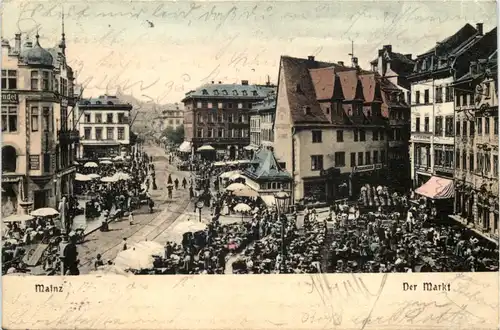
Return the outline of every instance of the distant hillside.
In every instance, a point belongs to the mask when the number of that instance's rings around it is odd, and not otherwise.
[[[130,116],[133,121],[132,126],[132,130],[136,133],[142,134],[149,133],[155,133],[151,132],[153,119],[161,115],[161,110],[160,112],[161,105],[155,103],[142,101],[134,97],[134,96],[123,93],[121,90],[117,90],[116,94],[120,99],[129,103],[133,106],[133,109]]]

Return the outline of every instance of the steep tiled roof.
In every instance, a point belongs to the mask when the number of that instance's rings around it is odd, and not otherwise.
[[[471,25],[467,23],[459,30],[456,33],[440,42],[440,43],[419,56],[423,56],[436,51],[436,47],[439,47],[439,49],[444,49],[450,51],[456,48],[468,40],[476,34],[477,30]]]
[[[261,101],[257,102],[252,105],[252,112],[256,113],[260,112],[271,111],[276,109],[276,94],[272,93],[265,98]]]
[[[317,100],[331,99],[333,95],[335,80],[335,69],[332,67],[327,67],[329,68],[311,69],[309,70],[311,77]]]
[[[254,154],[254,158],[252,162],[255,166],[250,166],[243,172],[248,176],[253,179],[291,179],[291,175],[283,169],[281,169],[277,162],[273,152],[266,148],[261,148]]]
[[[374,73],[371,74],[367,74],[359,75],[359,79],[361,83],[363,90],[364,98],[365,102],[382,101],[381,98],[379,85],[377,84],[377,80]]]
[[[362,93],[362,88],[360,94],[357,90],[358,86],[358,76],[356,70],[351,70],[349,71],[339,72],[338,75],[340,79],[343,93],[345,100],[353,100],[363,96]]]
[[[309,70],[313,69],[328,68],[333,68],[337,71],[348,70],[352,70],[352,68],[347,68],[338,64],[318,61],[313,61],[306,59],[295,58],[287,56],[281,56],[282,69],[287,90],[287,95],[293,122],[298,123],[329,123],[329,120],[321,109],[318,103],[314,84]],[[310,110],[305,111],[305,107]]]
[[[130,106],[130,104],[122,100],[115,96],[105,95],[101,96],[97,97],[99,98],[90,98],[79,101],[79,104],[84,105],[106,105],[110,106],[117,105],[125,105]]]

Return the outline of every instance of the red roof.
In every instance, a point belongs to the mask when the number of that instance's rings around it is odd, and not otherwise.
[[[315,69],[310,69],[309,71],[315,91],[316,96],[317,100],[331,99],[333,95],[335,79],[335,70],[332,66],[327,68]]]

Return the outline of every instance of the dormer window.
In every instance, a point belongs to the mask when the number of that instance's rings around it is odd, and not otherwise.
[[[208,95],[208,91],[205,89],[203,89],[202,92],[203,95]]]
[[[101,101],[96,101],[95,104],[97,105],[101,105],[102,104]]]
[[[233,90],[233,96],[237,96],[238,94],[237,90]]]
[[[243,91],[242,92],[243,96],[247,96],[248,94],[249,93],[245,90]]]
[[[253,96],[258,96],[258,92],[254,90],[252,93],[253,93]]]
[[[311,113],[311,107],[309,106],[304,106],[303,109],[305,115],[310,115]]]
[[[228,95],[228,94],[227,90],[223,90],[222,93],[224,95]]]
[[[113,105],[113,102],[109,101],[108,100],[107,105]]]
[[[214,95],[219,95],[219,91],[217,90],[215,90],[213,91]]]
[[[84,105],[90,105],[91,104],[90,101],[86,101],[85,100]]]

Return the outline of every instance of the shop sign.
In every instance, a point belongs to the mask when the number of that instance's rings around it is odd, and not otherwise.
[[[18,176],[12,176],[2,175],[2,183],[12,183],[20,181],[20,177]]]
[[[17,104],[19,103],[18,94],[14,93],[4,92],[2,92],[2,96],[1,101],[2,99],[2,104]]]
[[[30,170],[40,170],[40,155],[30,155],[29,158],[29,166]]]
[[[412,135],[411,138],[412,140],[417,141],[423,141],[430,142],[431,135],[425,135],[419,134],[417,135]]]
[[[375,165],[371,164],[372,165],[366,165],[356,166],[354,169],[355,172],[360,172],[373,171],[375,169]]]

